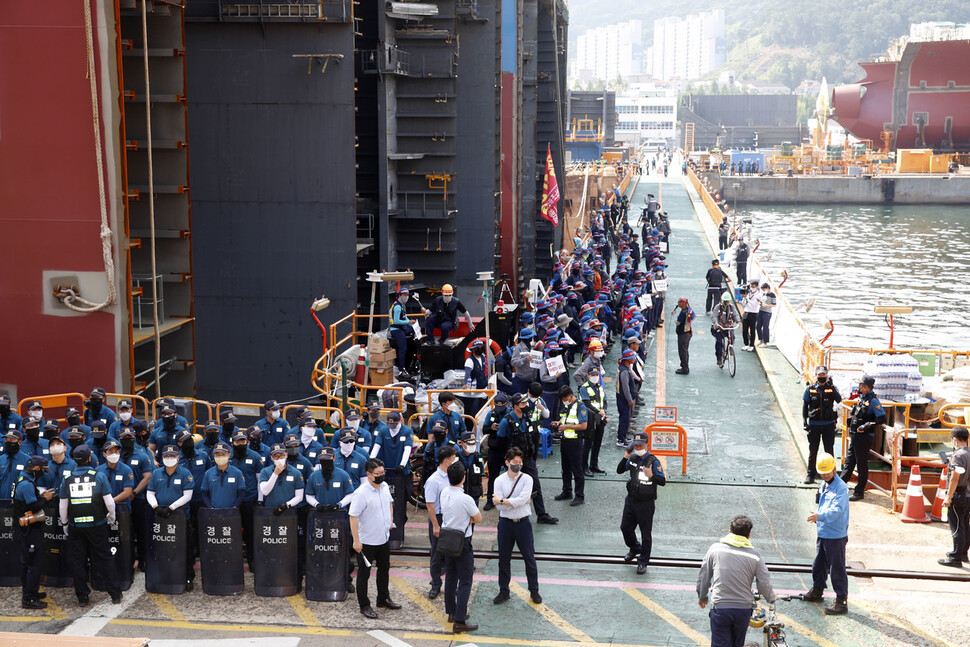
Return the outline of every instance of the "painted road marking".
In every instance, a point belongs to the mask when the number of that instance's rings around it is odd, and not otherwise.
[[[430,616],[446,631],[451,631],[451,624],[447,622],[447,617],[433,602],[409,585],[405,580],[400,577],[391,577],[390,582],[407,597]],[[428,577],[420,573],[419,577]]]
[[[48,595],[46,599],[48,604],[47,608],[47,612],[51,617],[52,620],[65,620],[69,619],[68,614],[61,609],[54,601],[52,596]],[[104,604],[98,605],[89,611],[88,613],[92,613]],[[80,634],[83,635],[95,635],[93,634]]]
[[[705,636],[690,627],[675,615],[634,588],[624,587],[622,590],[635,600],[652,612],[664,620],[673,627],[702,647],[710,644],[710,640]]]
[[[793,629],[794,631],[811,640],[822,647],[840,647],[835,643],[829,641],[807,627],[795,621],[785,614],[776,613],[777,617],[785,623],[786,627]]]
[[[885,613],[873,605],[865,603],[861,603],[853,598],[853,603],[870,613],[877,616],[884,621],[889,623],[942,647],[953,647],[952,643],[933,635],[903,619]]]
[[[167,628],[231,632],[255,632],[337,636],[360,636],[358,632],[347,630],[329,629],[321,627],[270,625],[217,624],[196,622],[162,621],[115,619],[108,624],[126,626]]]
[[[200,640],[196,639],[151,639],[151,647],[298,647],[302,638],[296,637],[291,638],[277,637],[266,637],[264,638],[241,638]]]
[[[591,643],[595,642],[592,638],[569,623],[546,605],[532,602],[530,593],[516,582],[511,582],[510,587],[511,591],[528,604],[548,621],[575,640],[581,642]]]
[[[482,636],[476,634],[474,638],[477,643],[538,647],[577,647],[577,642],[571,641],[501,638]],[[413,632],[405,632],[402,636],[407,639],[435,641],[453,641],[454,637],[440,634]],[[643,644],[603,643],[591,642],[584,645],[599,645],[611,647],[659,647],[655,645]]]
[[[0,616],[0,622],[49,622],[53,620],[52,616],[46,615],[41,616]]]
[[[307,626],[314,627],[318,627],[322,626],[318,619],[309,607],[303,597],[296,593],[295,595],[287,596],[286,599],[300,618]]]
[[[160,610],[165,615],[171,620],[177,622],[188,622],[187,619],[164,594],[147,593],[147,595],[156,605]]]
[[[381,630],[375,630],[367,632],[366,634],[392,647],[412,647],[410,644]]]
[[[122,603],[113,605],[109,599],[95,606],[71,623],[59,633],[63,635],[82,636],[96,636],[108,623],[116,618],[142,596],[145,592],[144,585],[145,585],[144,574],[137,573],[129,590],[122,593]],[[48,599],[49,605],[54,604],[49,595]]]

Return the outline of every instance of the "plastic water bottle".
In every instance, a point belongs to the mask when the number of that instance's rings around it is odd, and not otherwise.
[[[947,504],[942,506],[941,517],[941,521],[944,523],[948,523],[948,508]]]

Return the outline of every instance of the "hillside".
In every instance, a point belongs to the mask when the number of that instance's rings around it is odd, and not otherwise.
[[[570,0],[569,7],[571,45],[577,37],[589,28],[634,19],[643,20],[645,48],[653,42],[653,20],[668,16],[682,16],[718,8],[725,10],[729,67],[742,78],[781,82],[792,87],[805,78],[819,79],[823,76],[836,83],[856,80],[862,74],[856,63],[884,53],[890,40],[908,33],[910,23],[929,21],[970,22],[970,4],[964,0],[782,0],[749,0],[745,4],[723,0],[696,0],[686,3],[681,0],[618,0],[608,3],[597,0]]]

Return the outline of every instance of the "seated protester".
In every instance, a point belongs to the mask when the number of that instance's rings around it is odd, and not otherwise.
[[[84,414],[84,424],[91,426],[93,421],[100,420],[105,426],[105,430],[116,418],[115,412],[104,403],[106,393],[104,389],[96,386],[90,393],[86,406]]]
[[[342,469],[335,467],[335,453],[331,447],[323,450],[319,457],[320,469],[314,471],[311,475],[305,489],[305,494],[308,505],[318,510],[331,511],[346,507],[352,498],[354,488],[349,474]]]
[[[211,456],[211,451],[215,444],[220,441],[221,433],[221,427],[215,420],[209,420],[205,427],[203,436],[200,440],[196,441],[196,446],[204,451]]]
[[[453,409],[456,398],[452,392],[444,391],[438,395],[439,410],[433,413],[428,422],[428,428],[432,429],[435,422],[442,420],[448,427],[447,439],[453,443],[457,443],[460,437],[461,432],[466,429],[464,421],[459,413]]]
[[[335,469],[341,469],[348,473],[351,480],[353,490],[357,489],[363,481],[367,481],[365,467],[368,457],[362,450],[356,448],[356,433],[353,429],[348,427],[333,435],[339,437],[338,448],[334,455]]]
[[[423,456],[423,460],[422,485],[434,472],[438,466],[438,450],[445,446],[455,446],[455,443],[447,439],[448,431],[448,427],[446,421],[438,419],[431,426],[431,436],[424,447]]]
[[[161,424],[156,426],[149,439],[149,449],[155,456],[157,462],[160,454],[160,449],[168,445],[175,445],[177,436],[179,432],[187,430],[185,426],[179,424],[176,418],[176,414],[174,408],[167,406],[163,406],[160,412],[160,416]]]
[[[256,422],[255,426],[260,428],[262,432],[262,439],[265,444],[270,445],[282,443],[285,436],[290,430],[289,424],[282,416],[282,409],[276,400],[270,400],[265,403],[264,408],[266,413],[265,417]]]
[[[161,448],[163,466],[154,470],[147,492],[147,500],[156,518],[168,519],[174,511],[181,509],[185,511],[187,523],[191,518],[190,503],[193,497],[194,479],[190,471],[179,464],[180,450],[176,445],[170,444]],[[195,567],[194,543],[186,540],[186,591],[191,591],[194,587]]]
[[[65,416],[68,427],[59,433],[67,445],[68,441],[68,431],[72,428],[76,427],[81,430],[85,443],[90,437],[91,427],[81,423],[81,415],[75,407],[68,407],[65,412]]]
[[[264,467],[260,474],[259,481],[259,497],[265,507],[273,510],[275,514],[281,514],[288,509],[296,507],[304,501],[304,483],[299,471],[287,462],[287,455],[286,448],[281,443],[271,446],[270,453],[271,465]]]
[[[41,437],[41,432],[42,422],[34,418],[29,418],[23,422],[22,427],[25,438],[21,446],[21,451],[29,456],[42,456],[47,457],[49,453],[48,448],[49,441]]]
[[[309,461],[312,465],[316,465],[323,447],[316,439],[317,435],[317,426],[316,422],[308,412],[305,417],[299,421],[300,442],[299,447],[300,454]]]
[[[227,443],[220,441],[212,447],[212,457],[215,465],[207,470],[201,480],[200,488],[203,505],[207,508],[239,508],[245,498],[247,491],[246,479],[241,471],[230,463],[231,448]]]
[[[133,407],[131,401],[123,398],[118,405],[118,418],[108,426],[108,437],[113,440],[119,440],[119,434],[122,426],[131,426],[136,418],[133,418]]]
[[[102,453],[104,461],[96,470],[105,475],[110,485],[111,493],[117,509],[121,506],[131,511],[131,502],[135,481],[133,470],[121,460],[121,444],[115,440],[107,440],[102,448]]]
[[[478,451],[477,437],[474,431],[464,431],[458,445],[457,454],[458,460],[466,467],[466,476],[464,484],[464,492],[477,502],[484,494],[482,482],[485,471],[484,463]]]

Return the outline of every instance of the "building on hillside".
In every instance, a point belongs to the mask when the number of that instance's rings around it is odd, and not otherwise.
[[[692,80],[700,78],[724,65],[726,61],[725,15],[723,10],[717,9],[712,11],[681,17],[667,17],[654,21],[654,41],[646,56],[651,63],[650,71],[655,79],[665,81],[676,79]]]
[[[676,139],[677,103],[677,93],[675,89],[649,84],[634,84],[631,88],[616,97],[617,122],[615,132],[615,139],[636,147],[648,140],[662,140],[673,143]]]
[[[572,80],[583,83],[594,80],[609,82],[641,72],[642,50],[642,22],[636,19],[623,23],[608,25],[589,30],[578,37],[576,57],[574,63]]]

